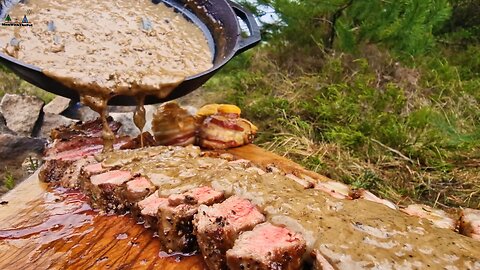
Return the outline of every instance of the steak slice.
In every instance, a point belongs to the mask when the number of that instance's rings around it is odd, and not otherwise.
[[[95,159],[92,157],[88,157],[86,158],[80,159],[75,161],[65,170],[63,175],[59,182],[60,186],[70,188],[78,188],[81,186],[82,182],[82,169],[92,163],[96,163]]]
[[[439,209],[435,209],[429,206],[420,204],[412,204],[406,208],[400,210],[410,215],[429,220],[435,227],[448,229],[452,230],[456,230],[456,221],[447,215],[447,213]]]
[[[480,210],[474,209],[466,208],[462,210],[462,213],[460,221],[460,232],[465,235],[474,238],[472,239],[480,240]]]
[[[382,199],[378,197],[369,191],[366,190],[362,188],[360,189],[356,189],[351,191],[349,196],[353,199],[362,199],[382,204],[392,209],[397,210],[398,208],[394,203],[388,200],[384,199]]]
[[[204,205],[200,206],[198,212],[194,220],[195,232],[200,249],[206,263],[211,270],[216,269],[227,269],[226,264],[226,251],[233,247],[235,241],[240,233],[244,231],[253,229],[254,226],[265,221],[265,217],[260,212],[255,205],[248,200],[236,196],[232,196],[223,202],[209,207]]]
[[[195,236],[193,233],[193,222],[194,216],[197,212],[200,204],[205,205],[211,205],[220,202],[224,199],[223,193],[216,191],[209,187],[198,187],[182,194],[173,194],[168,197],[168,204],[160,204],[158,211],[158,226],[160,239],[167,252],[191,252],[197,249],[197,245]]]
[[[96,119],[91,121],[83,122],[79,121],[69,126],[63,126],[52,130],[50,135],[51,139],[56,139],[67,140],[78,136],[101,137],[103,128],[103,124],[101,118]],[[112,117],[109,116],[107,119],[110,129],[115,133],[120,129],[121,123],[114,121]]]
[[[46,160],[58,159],[65,160],[77,160],[84,157],[91,156],[95,154],[100,153],[103,149],[103,140],[98,145],[96,139],[91,141],[84,141],[78,145],[71,149],[66,149],[60,152],[57,152],[51,149],[47,151],[48,155],[43,159]],[[115,150],[119,148],[131,139],[128,137],[117,137],[113,146]]]
[[[327,193],[331,196],[338,199],[350,199],[349,195],[351,191],[350,192],[350,187],[342,183],[334,181],[320,182],[320,181],[315,184],[314,188],[317,189],[321,190]]]
[[[125,208],[121,201],[121,199],[119,195],[121,190],[121,186],[126,182],[130,180],[133,176],[131,172],[122,170],[113,170],[106,172],[91,176],[90,181],[85,183],[84,187],[89,198],[93,206],[104,210],[108,212],[114,211],[118,212],[122,212]]]
[[[104,168],[101,163],[95,161],[81,168],[79,186],[82,191],[86,194],[90,194],[89,190],[88,189],[90,186],[90,178],[94,175],[95,175],[106,172],[108,169]]]
[[[45,156],[50,157],[50,156],[54,157],[56,154],[67,151],[74,150],[78,150],[87,146],[102,145],[103,141],[102,137],[76,137],[66,140],[55,140],[45,152]]]
[[[120,147],[121,150],[128,149],[135,149],[145,147],[157,146],[157,143],[152,135],[148,132],[145,132],[140,135],[136,136],[138,137],[133,138]],[[143,140],[143,144],[142,146],[142,142]]]
[[[302,178],[297,176],[293,174],[286,174],[285,176],[290,179],[294,181],[302,186],[307,189],[312,188],[315,186],[315,183]]]
[[[39,180],[46,182],[56,182],[63,181],[59,184],[66,184],[66,187],[76,187],[81,185],[80,181],[75,180],[70,184],[69,178],[74,179],[78,179],[80,171],[85,164],[79,161],[78,166],[73,165],[78,161],[85,159],[92,160],[93,162],[92,156],[102,151],[103,147],[101,138],[96,138],[92,141],[86,140],[80,140],[80,138],[75,138],[77,139],[75,143],[72,142],[67,146],[60,148],[65,151],[57,152],[54,148],[50,148],[47,152],[47,156],[43,158],[45,162],[39,172]],[[124,144],[127,139],[125,136],[121,138],[117,138],[114,148],[117,149]],[[75,174],[75,178],[70,176],[71,172]],[[88,144],[89,141],[92,144]]]
[[[296,270],[301,269],[302,261],[302,257],[306,250],[306,243],[302,236],[286,228],[273,225],[267,222],[256,226],[252,231],[245,232],[239,236],[232,249],[227,251],[226,256],[227,264],[230,270]]]
[[[60,160],[52,159],[54,160],[49,160],[45,161],[45,162],[40,169],[38,174],[39,180],[43,181],[44,182],[53,182],[51,183],[59,182],[63,177],[65,173],[68,169],[75,161],[76,160]]]
[[[142,200],[149,195],[156,191],[156,187],[145,177],[137,177],[123,184],[121,195],[122,200],[123,204],[129,208],[133,207],[138,202]]]
[[[144,226],[147,228],[151,228],[155,230],[157,229],[158,218],[157,217],[158,210],[160,205],[168,205],[168,198],[161,198],[158,196],[158,192],[154,192],[149,196],[142,200],[137,203],[137,207],[133,212],[136,217],[139,221],[144,222]]]
[[[69,150],[57,153],[53,155],[46,156],[44,159],[48,161],[53,159],[69,161],[70,160],[76,160],[89,156],[91,156],[102,151],[104,145],[100,144],[94,144],[96,145],[91,145],[85,146],[81,148]]]
[[[82,168],[82,174],[89,178],[94,175],[102,173],[108,170],[105,168],[103,168],[102,164],[98,162],[94,163],[89,164]]]

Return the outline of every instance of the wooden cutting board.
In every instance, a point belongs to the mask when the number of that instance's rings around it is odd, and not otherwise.
[[[0,259],[0,270],[53,269],[133,269],[194,270],[207,269],[200,255],[185,256],[181,255],[168,256],[161,251],[159,243],[153,232],[136,223],[130,216],[103,216],[91,210],[85,202],[81,193],[59,189],[53,190],[39,180],[36,173],[0,199]],[[293,172],[301,172],[319,180],[327,178],[306,170],[296,163],[253,145],[241,147],[227,151],[238,157],[250,160],[261,167],[273,164],[278,168],[288,173]]]

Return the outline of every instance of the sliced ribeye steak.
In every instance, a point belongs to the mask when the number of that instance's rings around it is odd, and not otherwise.
[[[306,250],[306,243],[302,236],[286,228],[273,225],[267,222],[256,226],[252,231],[245,232],[236,240],[233,248],[227,251],[226,255],[228,268],[231,270],[294,270],[301,269],[302,261],[302,257]]]
[[[167,252],[191,252],[197,249],[197,245],[196,239],[193,233],[193,223],[194,215],[197,213],[199,205],[211,205],[215,203],[220,202],[224,199],[223,193],[216,191],[209,187],[199,187],[181,194],[173,194],[168,197],[168,203],[159,205],[158,215],[159,221],[158,226],[160,239]]]
[[[254,226],[265,221],[265,217],[257,208],[257,207],[248,200],[236,196],[232,196],[223,202],[209,207],[204,205],[200,206],[194,220],[195,228],[195,232],[201,252],[210,270],[217,269],[226,269],[226,259],[225,255],[227,250],[233,247],[234,242],[240,233],[244,231],[253,229]]]
[[[480,240],[480,210],[467,208],[462,210],[462,214],[460,222],[460,232],[465,235],[473,238],[474,239]]]
[[[90,182],[85,183],[84,186],[85,192],[88,196],[92,205],[95,207],[102,209],[108,212],[112,211],[121,212],[125,210],[125,207],[122,202],[121,197],[122,185],[134,177],[131,172],[123,170],[113,170],[94,175],[90,177]]]

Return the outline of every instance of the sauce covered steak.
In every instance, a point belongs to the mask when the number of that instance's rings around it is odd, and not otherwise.
[[[451,227],[437,222],[440,211],[430,215],[431,209],[423,207],[421,213],[414,206],[401,213],[392,203],[381,199],[366,191],[354,191],[350,187],[332,182],[323,182],[301,175],[286,175],[275,167],[261,168],[245,160],[233,160],[231,156],[213,152],[203,152],[196,146],[159,146],[140,149],[118,150],[111,152],[79,157],[73,161],[88,160],[81,168],[76,185],[88,196],[91,203],[106,212],[124,213],[129,210],[133,216],[157,232],[165,252],[182,252],[198,250],[204,257],[209,269],[336,269],[480,269],[480,242],[474,239],[478,234],[478,214],[474,211],[464,211],[460,231],[474,238],[463,236],[453,231]],[[58,153],[54,143],[49,151],[58,155],[65,151],[73,151],[64,148]]]

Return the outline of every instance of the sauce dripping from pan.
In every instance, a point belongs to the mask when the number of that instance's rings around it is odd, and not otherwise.
[[[26,13],[33,27],[5,27],[0,30],[0,50],[11,56],[41,68],[44,74],[61,82],[66,86],[79,92],[82,102],[101,115],[104,125],[105,152],[113,149],[114,136],[106,122],[108,100],[119,95],[135,96],[138,102],[134,115],[134,122],[141,132],[145,125],[144,98],[148,95],[164,98],[187,77],[200,73],[212,67],[212,53],[204,33],[195,25],[187,20],[180,14],[162,4],[154,4],[149,0],[128,1],[120,0],[112,2],[96,0],[83,2],[80,6],[76,1],[60,0],[53,1],[45,0],[37,0],[15,6],[9,13],[12,18],[21,20]]]
[[[141,145],[142,149],[144,147],[144,143],[142,134],[146,123],[146,114],[144,104],[145,97],[144,95],[140,95],[138,96],[137,97],[137,105],[136,109],[134,113],[134,122],[136,126],[140,131],[140,137]]]

